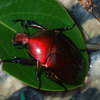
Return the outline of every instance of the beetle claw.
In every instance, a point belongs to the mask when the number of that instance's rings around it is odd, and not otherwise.
[[[17,21],[15,20],[13,20],[13,21],[15,25]]]
[[[21,22],[25,22],[25,20],[19,19],[15,19],[17,20],[13,20],[14,24],[16,24],[16,22],[21,21]]]

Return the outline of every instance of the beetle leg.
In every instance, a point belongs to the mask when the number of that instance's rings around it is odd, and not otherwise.
[[[22,21],[20,22],[24,22],[26,21],[21,19],[20,19],[13,20],[15,25],[16,22]]]
[[[28,31],[26,24],[25,23],[25,27],[22,20],[21,24],[24,30],[25,35],[26,33],[25,29]]]
[[[30,27],[38,28],[39,29],[46,30],[46,28],[45,28],[41,25],[35,22],[36,21],[31,21],[27,20],[26,22],[29,26]]]
[[[31,21],[27,20],[27,21],[20,19],[16,19],[18,20],[14,20],[14,24],[15,23],[19,21],[24,22],[29,25],[28,26],[28,27],[32,27],[37,28],[43,30],[47,29],[45,28],[39,24],[34,21]]]
[[[40,78],[38,72],[40,67],[40,63],[37,59],[36,66],[36,77],[38,81],[38,88],[39,90],[41,85]]]
[[[24,64],[25,63],[29,63],[35,60],[34,58],[26,59],[28,58],[21,58],[15,57],[14,59],[6,60],[1,60],[1,62],[11,62]]]
[[[71,26],[66,28],[62,28],[54,29],[52,30],[57,31],[59,32],[60,30],[60,32],[63,31],[69,30],[73,28],[76,24],[74,24]]]
[[[53,72],[48,70],[49,69],[45,69],[45,71],[47,78],[48,78],[57,83],[65,89],[66,92],[67,90],[65,86],[64,86],[62,82]]]

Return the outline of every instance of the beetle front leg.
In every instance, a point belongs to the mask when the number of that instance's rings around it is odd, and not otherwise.
[[[37,59],[36,66],[36,77],[38,81],[38,88],[39,90],[41,85],[40,78],[38,72],[40,67],[40,63]]]
[[[46,30],[46,28],[45,28],[41,25],[35,22],[36,21],[31,21],[27,20],[27,21],[21,19],[18,19],[14,20],[14,24],[15,23],[19,21],[24,22],[29,25],[28,26],[28,27],[32,27],[37,28],[42,30]]]

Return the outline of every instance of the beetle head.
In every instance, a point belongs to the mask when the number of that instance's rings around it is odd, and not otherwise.
[[[21,45],[26,45],[28,43],[29,39],[28,35],[26,34],[20,33],[16,33],[14,37],[14,41],[13,39],[12,41],[14,45],[14,46]]]

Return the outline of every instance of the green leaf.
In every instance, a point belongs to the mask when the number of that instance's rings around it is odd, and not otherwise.
[[[68,27],[74,24],[73,20],[71,18],[61,5],[54,0],[5,0],[4,2],[0,1],[0,58],[4,60],[7,59],[11,59],[15,56],[18,57],[29,58],[29,56],[26,49],[22,47],[19,48],[12,45],[11,40],[13,39],[16,32],[20,32],[23,33],[23,29],[19,22],[15,26],[12,20],[18,19],[29,20],[33,20],[40,24],[48,29],[67,27]],[[35,62],[29,65],[24,65],[6,62],[4,63],[3,64],[3,70],[13,76],[22,81],[30,86],[37,88],[38,87],[38,83],[36,78],[35,76],[35,72],[36,66]],[[42,68],[40,71],[41,85],[41,89],[44,90],[55,91],[59,91],[64,90],[63,87],[60,86],[56,83],[47,78]],[[67,89],[72,89],[83,85],[84,83],[84,79],[87,74],[88,70],[88,58],[86,50],[85,52],[82,52],[82,54],[84,58],[84,64],[82,67],[82,72],[78,79],[75,83],[71,84],[70,85],[66,84],[65,85]],[[76,25],[74,28],[68,31],[62,32],[65,34],[74,42],[77,47],[78,48],[84,50],[85,48],[85,46],[81,35],[79,30],[78,29]],[[29,29],[29,30],[31,34],[37,30],[33,28],[31,28]]]

